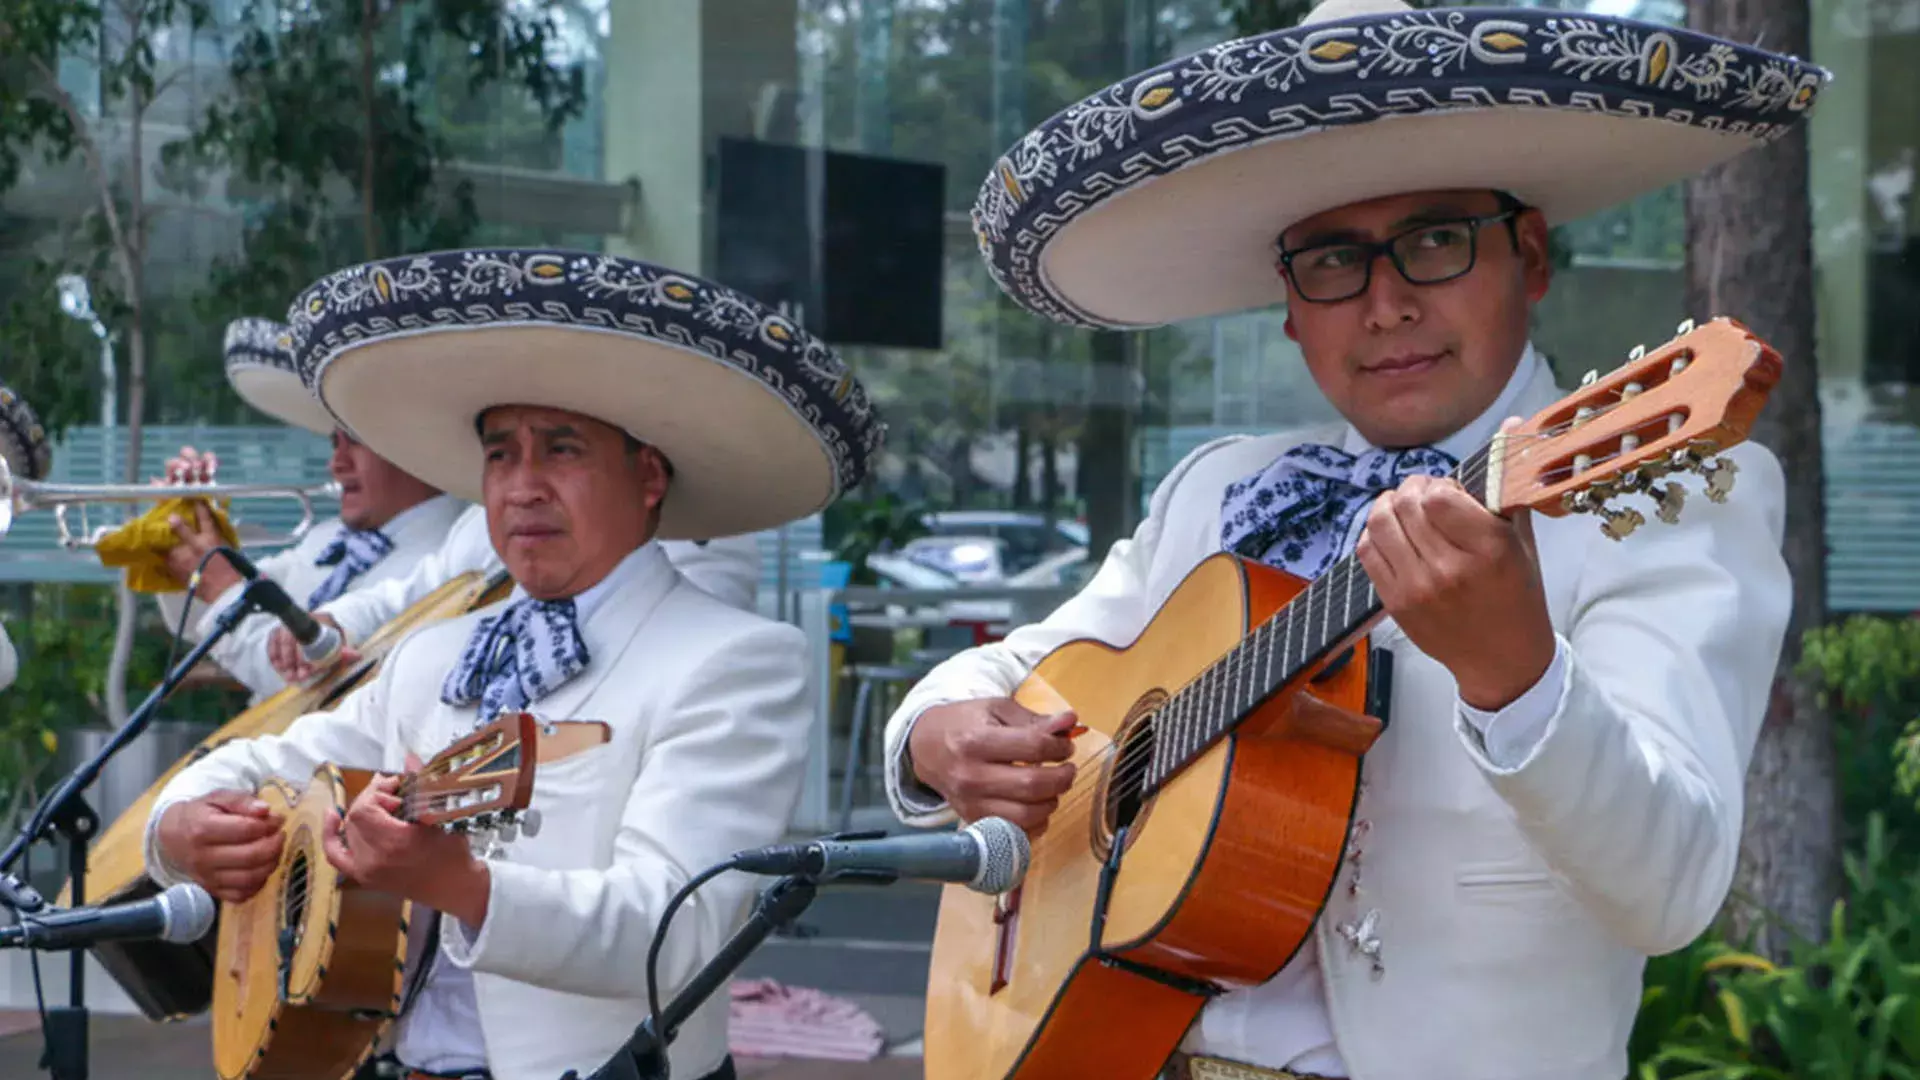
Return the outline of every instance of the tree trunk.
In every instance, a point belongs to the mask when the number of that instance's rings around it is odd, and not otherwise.
[[[1731,906],[1737,932],[1757,931],[1756,943],[1769,957],[1783,958],[1792,933],[1820,939],[1841,885],[1840,835],[1833,720],[1820,706],[1815,685],[1793,673],[1803,633],[1825,621],[1825,513],[1812,274],[1808,147],[1804,126],[1766,148],[1745,154],[1687,185],[1687,306],[1698,320],[1722,314],[1739,319],[1776,348],[1785,360],[1785,374],[1750,435],[1780,457],[1786,480],[1785,555],[1795,586],[1792,612],[1771,698],[1746,784],[1745,828]],[[1771,51],[1803,56],[1810,54],[1807,0],[1689,0],[1689,28],[1737,41],[1763,41]]]
[[[125,482],[132,484],[140,483],[144,430],[144,401],[146,386],[146,348],[144,290],[144,262],[147,219],[144,198],[144,121],[149,102],[137,84],[131,88],[128,101],[130,144],[130,165],[127,179],[128,211],[119,241],[123,286],[128,307],[126,421],[127,425]],[[122,578],[117,588],[117,625],[103,693],[110,723],[118,729],[129,719],[126,684],[136,626],[138,597]],[[110,202],[115,194],[103,175],[101,198]]]
[[[373,43],[376,18],[375,0],[364,0],[361,30],[361,87],[364,115],[361,213],[365,262],[380,258],[380,246],[376,223],[376,115]]]

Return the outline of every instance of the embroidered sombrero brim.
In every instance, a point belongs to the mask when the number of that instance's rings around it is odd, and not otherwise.
[[[885,436],[864,389],[834,352],[788,319],[746,296],[698,278],[646,263],[602,255],[545,250],[488,249],[413,256],[358,266],[328,276],[301,294],[288,315],[302,376],[342,426],[400,468],[455,496],[481,502],[483,459],[474,421],[489,407],[518,404],[570,410],[609,423],[660,449],[675,469],[657,531],[661,539],[699,539],[768,529],[820,510],[863,480]]]
[[[1507,191],[1561,224],[1691,176],[1778,136],[1805,116],[1828,73],[1810,64],[1689,31],[1624,19],[1546,9],[1445,8],[1415,12],[1392,0],[1340,5],[1334,0],[1292,29],[1224,43],[1131,77],[1060,112],[1007,150],[983,184],[972,215],[978,242],[996,282],[1029,311],[1072,325],[1121,328],[1149,327],[1276,304],[1286,299],[1274,245],[1281,230],[1319,212],[1378,197],[1424,191],[1494,189]]]
[[[42,422],[27,401],[6,385],[0,383],[0,459],[4,459],[12,476],[30,480],[44,480],[51,468],[52,449]]]
[[[225,335],[225,372],[236,393],[252,407],[284,423],[324,436],[330,436],[336,425],[324,406],[308,389],[294,364],[288,327],[272,320],[248,317],[230,322]]]

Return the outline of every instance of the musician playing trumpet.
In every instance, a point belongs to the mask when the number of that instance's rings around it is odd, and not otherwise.
[[[225,341],[225,369],[230,385],[245,402],[279,421],[330,439],[329,475],[340,485],[339,516],[316,523],[294,547],[253,560],[260,573],[278,582],[294,602],[311,608],[370,585],[409,574],[419,562],[438,548],[466,505],[392,464],[341,429],[294,371],[284,326],[264,319],[242,318],[229,325]],[[177,583],[194,591],[162,593],[157,598],[170,632],[179,626],[184,611],[196,609],[184,628],[188,641],[198,641],[212,630],[220,613],[239,599],[245,580],[224,558],[206,556],[224,543],[208,508],[199,504],[192,521],[176,514],[170,523],[179,541],[167,554],[167,568]],[[254,704],[288,685],[269,660],[268,635],[280,623],[271,615],[256,612],[231,630],[208,655],[249,690]],[[167,464],[166,484],[213,483],[218,465],[216,456],[186,447]]]

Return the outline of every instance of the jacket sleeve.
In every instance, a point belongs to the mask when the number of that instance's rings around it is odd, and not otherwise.
[[[454,919],[442,920],[442,943],[454,964],[566,993],[636,999],[646,995],[645,957],[667,903],[690,878],[742,849],[774,844],[783,836],[799,798],[810,735],[809,656],[804,635],[791,626],[769,622],[731,640],[694,668],[659,712],[634,785],[626,794],[609,868],[555,870],[502,861],[491,862],[488,914],[477,931]],[[731,871],[709,881],[676,911],[659,957],[662,999],[686,981],[738,925],[759,881]]]
[[[1098,572],[1083,589],[1040,622],[1017,628],[1000,641],[961,652],[935,667],[911,689],[887,723],[884,743],[886,788],[893,811],[906,824],[921,828],[955,821],[955,815],[940,795],[914,778],[907,743],[915,722],[927,709],[952,702],[1009,696],[1038,662],[1063,643],[1080,638],[1095,638],[1123,646],[1138,636],[1153,614],[1147,582],[1175,489],[1203,456],[1238,439],[1228,438],[1204,444],[1183,459],[1154,492],[1147,516],[1132,535],[1115,542]]]
[[[371,682],[348,695],[332,711],[306,714],[294,720],[282,734],[233,740],[221,746],[176,774],[157,795],[146,827],[144,852],[148,874],[164,888],[188,879],[163,859],[157,841],[157,825],[170,806],[223,790],[255,791],[275,777],[302,788],[321,764],[330,763],[349,768],[376,770],[388,767],[389,747],[400,746],[386,702],[390,693],[389,673],[395,669],[399,647]]]
[[[1476,727],[1457,714],[1455,728],[1490,784],[1514,810],[1519,826],[1562,885],[1620,941],[1651,955],[1672,951],[1692,941],[1718,913],[1730,888],[1742,833],[1744,778],[1771,693],[1792,602],[1792,584],[1782,552],[1785,479],[1774,455],[1750,442],[1727,453],[1738,465],[1739,484],[1727,503],[1714,504],[1693,491],[1678,527],[1646,527],[1621,543],[1593,539],[1571,613],[1557,643],[1566,658],[1559,707],[1522,761],[1504,765],[1488,754]]]
[[[285,682],[267,659],[266,642],[279,621],[269,614],[257,612],[244,618],[210,649],[207,656],[259,698],[274,694],[285,687]],[[159,594],[156,599],[166,623],[166,631],[170,636],[178,626],[182,608],[190,605],[185,640],[198,644],[212,633],[221,614],[239,601],[247,585],[244,580],[228,588],[212,601],[202,603],[185,592]],[[253,561],[262,576],[287,587],[289,571],[297,559],[314,557],[305,543]],[[304,597],[294,596],[295,603],[304,602]]]
[[[460,574],[472,571],[489,573],[500,566],[485,525],[484,509],[476,506],[460,514],[439,548],[421,558],[407,574],[353,589],[316,610],[333,617],[349,643],[363,643],[381,627]]]
[[[759,545],[755,536],[749,534],[714,538],[704,543],[688,541],[662,541],[661,546],[663,552],[684,577],[707,593],[737,609],[751,613],[757,613],[757,594],[761,565]]]

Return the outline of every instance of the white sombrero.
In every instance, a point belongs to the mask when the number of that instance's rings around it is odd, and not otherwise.
[[[1118,328],[1146,327],[1271,305],[1285,300],[1274,244],[1283,229],[1318,212],[1368,199],[1425,190],[1505,190],[1558,224],[1606,208],[1699,172],[1782,134],[1806,115],[1828,72],[1805,62],[1688,31],[1622,18],[1543,8],[1444,8],[1416,12],[1397,0],[1327,0],[1293,29],[1227,42],[1128,78],[1060,112],[1005,152],[982,186],[972,217],[982,252],[997,283],[1023,307],[1066,324]]]
[[[768,529],[820,510],[863,480],[885,437],[864,389],[834,352],[793,322],[752,299],[707,281],[647,263],[609,256],[544,249],[484,249],[395,258],[335,272],[300,294],[288,315],[300,376],[342,426],[394,465],[459,498],[481,501],[483,461],[475,420],[488,407],[513,404],[553,407],[601,419],[660,449],[675,470],[658,526],[661,539],[699,539]]]
[[[42,423],[31,406],[8,386],[0,383],[0,456],[14,477],[32,480],[44,480],[51,468],[51,446]],[[9,507],[0,506],[0,516],[4,516]]]
[[[284,423],[329,437],[336,427],[331,416],[303,382],[293,361],[288,327],[268,319],[247,317],[229,323],[225,337],[225,372],[236,393],[252,407]]]

